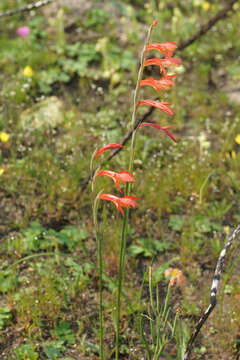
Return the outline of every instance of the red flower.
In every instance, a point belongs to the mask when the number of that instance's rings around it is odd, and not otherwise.
[[[112,201],[120,212],[121,212],[123,216],[124,214],[122,207],[129,207],[129,208],[138,206],[137,202],[133,201],[136,199],[138,199],[138,197],[132,196],[127,196],[120,198],[111,194],[102,194],[98,197],[102,200],[105,200]]]
[[[160,67],[160,72],[164,72],[162,73],[166,74],[166,68],[179,65],[181,63],[181,59],[177,58],[169,57],[164,59],[158,58],[153,58],[145,60],[144,65],[144,66],[155,65]]]
[[[177,47],[176,43],[172,42],[165,42],[163,43],[153,43],[146,46],[145,50],[146,52],[152,50],[157,50],[161,52],[165,57],[170,57],[174,54],[173,53]]]
[[[161,90],[167,90],[171,88],[174,84],[174,83],[171,79],[167,78],[167,75],[158,80],[153,79],[155,78],[148,78],[140,81],[139,86],[152,86],[157,92],[161,92]]]
[[[123,146],[119,144],[115,143],[110,143],[106,145],[99,149],[96,153],[95,158],[96,158],[102,154],[105,150],[119,148],[123,148]]]
[[[158,19],[156,19],[152,24],[151,26],[154,27],[157,25],[158,21]]]
[[[134,182],[135,182],[134,176],[132,175],[127,171],[122,171],[119,173],[113,172],[115,171],[105,170],[99,170],[96,176],[105,176],[113,179],[114,182],[119,191],[122,192],[120,188],[120,187],[119,183]]]
[[[161,126],[157,124],[151,123],[142,123],[140,126],[140,128],[146,126],[151,126],[156,128],[160,130],[161,131],[165,132],[173,141],[177,142],[177,141],[174,137],[168,130],[172,128],[176,128],[173,126]]]
[[[167,102],[162,102],[151,100],[140,100],[137,105],[137,108],[141,106],[150,106],[155,107],[166,113],[170,115],[171,115],[175,114],[173,112],[167,105],[171,105],[171,103]]]

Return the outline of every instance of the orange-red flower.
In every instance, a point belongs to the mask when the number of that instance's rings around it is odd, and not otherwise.
[[[151,126],[158,129],[159,130],[165,132],[173,141],[177,142],[177,141],[174,137],[168,130],[176,127],[174,126],[161,126],[157,124],[151,123],[142,123],[140,126],[140,128],[146,126]]]
[[[158,21],[158,19],[156,19],[152,24],[151,26],[154,27],[157,25]]]
[[[98,197],[102,200],[107,200],[113,202],[119,211],[124,215],[123,209],[121,208],[126,207],[130,208],[133,207],[137,207],[138,205],[139,204],[135,201],[134,200],[139,198],[131,195],[120,198],[114,195],[110,194],[102,194]]]
[[[182,286],[184,278],[181,270],[180,270],[176,268],[170,268],[166,270],[165,269],[164,276],[166,277],[170,277],[170,287],[172,287],[174,285],[175,281],[180,286]]]
[[[173,53],[177,47],[176,43],[172,42],[165,42],[163,43],[153,43],[146,46],[145,50],[146,52],[152,50],[157,50],[161,52],[165,57],[170,57],[174,54]]]
[[[167,90],[171,88],[174,84],[174,82],[170,79],[172,78],[168,78],[167,75],[158,80],[156,80],[152,77],[145,79],[140,81],[139,86],[152,86],[157,92],[161,92],[163,90]]]
[[[155,107],[166,113],[170,115],[171,115],[175,114],[173,112],[167,105],[171,105],[171,103],[167,102],[162,102],[151,100],[140,100],[137,105],[137,108],[141,106],[150,106]]]
[[[161,73],[162,71],[165,75],[166,73],[166,68],[172,67],[173,66],[177,66],[181,63],[181,59],[177,58],[170,57],[162,59],[160,58],[153,58],[145,60],[144,64],[144,68],[145,66],[154,65],[159,66],[160,70]]]
[[[110,178],[113,179],[114,182],[119,191],[122,192],[120,187],[119,183],[134,182],[135,182],[134,176],[127,171],[122,171],[119,173],[113,171],[107,170],[99,170],[96,176],[105,176]]]
[[[123,145],[116,143],[110,143],[106,145],[101,148],[96,152],[95,157],[96,159],[99,156],[105,151],[109,149],[122,148],[123,148]]]

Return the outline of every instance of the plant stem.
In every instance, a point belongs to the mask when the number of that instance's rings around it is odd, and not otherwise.
[[[121,240],[121,244],[119,260],[118,282],[117,293],[117,309],[116,330],[116,345],[115,360],[119,360],[119,352],[120,324],[121,304],[122,283],[123,283],[124,264],[125,262],[126,242],[127,229],[128,225],[129,209],[127,209],[124,217],[122,225]]]
[[[126,241],[128,224],[129,214],[129,209],[127,208],[125,215],[123,219],[121,236],[121,240],[119,262],[118,280],[117,301],[117,308],[116,331],[116,344],[115,359],[119,360],[119,350],[120,326],[121,304],[121,296],[123,280],[126,248]],[[130,150],[129,167],[129,172],[132,172],[133,166],[134,157],[135,139],[135,134],[137,129],[138,128],[134,129],[136,121],[137,104],[138,100],[139,92],[140,88],[139,87],[140,82],[142,79],[144,67],[144,63],[146,55],[145,48],[149,43],[154,25],[151,25],[149,29],[146,41],[141,55],[141,59],[137,82],[134,94],[133,111],[131,121],[132,131],[131,146]],[[130,195],[131,184],[127,182],[126,189],[126,195]]]
[[[99,229],[97,217],[98,206],[99,202],[99,197],[102,192],[102,190],[101,190],[96,197],[94,201],[93,208],[93,214],[94,226],[96,234],[97,246],[98,263],[99,271],[99,321],[100,325],[99,334],[99,346],[100,360],[104,360],[103,345],[103,296],[102,292],[103,282],[103,271],[102,250],[102,235]]]
[[[103,345],[103,296],[102,292],[103,284],[103,271],[102,252],[102,243],[101,234],[98,230],[96,233],[97,242],[97,246],[99,271],[99,311],[100,331],[99,337],[100,347],[100,359],[103,360],[104,360]]]

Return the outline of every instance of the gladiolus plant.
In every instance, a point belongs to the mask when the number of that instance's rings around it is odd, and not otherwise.
[[[134,94],[133,109],[131,122],[132,134],[128,170],[123,170],[119,172],[112,170],[102,170],[98,168],[93,177],[93,186],[98,177],[102,176],[112,178],[116,187],[122,194],[120,183],[126,183],[124,195],[120,197],[114,194],[100,192],[95,199],[93,211],[97,242],[100,284],[99,319],[100,317],[100,359],[104,360],[103,341],[103,309],[102,286],[102,236],[98,226],[97,215],[99,200],[109,201],[113,203],[123,216],[119,260],[118,283],[117,289],[116,312],[116,322],[115,326],[116,332],[115,360],[119,360],[121,303],[124,269],[129,213],[130,209],[138,207],[136,200],[139,198],[131,193],[131,187],[135,180],[133,173],[134,150],[135,148],[136,136],[138,129],[147,126],[152,127],[164,133],[175,142],[178,142],[169,130],[174,128],[174,126],[164,126],[154,123],[143,123],[136,127],[137,122],[136,117],[138,108],[145,106],[157,108],[169,116],[173,116],[174,113],[169,102],[162,102],[158,100],[144,99],[139,100],[140,89],[145,86],[149,86],[156,90],[157,94],[172,88],[174,84],[173,78],[177,75],[167,74],[168,69],[176,66],[180,64],[181,60],[173,57],[174,52],[177,47],[176,43],[172,42],[156,43],[151,43],[151,38],[152,32],[157,23],[157,19],[150,27],[148,33],[146,41],[141,57],[141,62],[136,86]],[[92,155],[91,169],[93,169],[92,162],[100,157],[106,150],[118,148],[122,150],[123,146],[117,143],[109,143],[98,150]],[[161,79],[154,79],[152,76],[143,80],[144,68],[153,65],[159,67]],[[146,55],[152,51],[158,51],[161,57],[146,59]],[[181,280],[176,277],[177,281]]]

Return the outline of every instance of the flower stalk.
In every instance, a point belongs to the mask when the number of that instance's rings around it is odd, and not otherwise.
[[[150,43],[152,32],[158,21],[156,19],[149,29],[144,47],[141,54],[140,65],[136,86],[134,93],[133,106],[131,121],[132,133],[129,160],[128,171],[124,171],[117,172],[110,170],[101,170],[97,169],[93,178],[93,184],[98,177],[103,176],[111,178],[119,191],[122,192],[119,183],[126,183],[125,195],[122,198],[112,194],[104,193],[99,193],[95,201],[94,212],[94,224],[95,224],[98,254],[100,283],[100,303],[99,307],[100,329],[100,359],[103,360],[104,355],[103,350],[103,314],[102,281],[102,237],[98,229],[96,212],[97,210],[98,199],[112,202],[121,213],[123,217],[121,234],[118,277],[116,307],[116,320],[115,327],[116,335],[115,360],[119,360],[120,344],[120,332],[121,304],[122,290],[124,278],[124,270],[126,250],[126,240],[128,231],[129,209],[138,206],[137,202],[135,201],[138,197],[130,195],[131,189],[131,184],[136,181],[133,174],[132,176],[136,137],[136,133],[139,128],[146,126],[153,127],[163,132],[175,142],[178,142],[169,130],[174,126],[161,126],[157,124],[136,122],[137,109],[142,106],[148,106],[157,108],[171,117],[174,113],[170,107],[171,103],[143,99],[139,101],[139,94],[141,86],[151,86],[159,93],[164,90],[168,90],[174,85],[173,78],[177,75],[168,75],[166,70],[170,67],[176,66],[182,61],[172,57],[174,51],[177,47],[175,43],[168,42],[162,43]],[[158,81],[153,78],[143,79],[144,68],[150,65],[154,65],[159,66],[160,73],[162,76]],[[93,161],[99,156],[107,150],[123,148],[121,144],[114,143],[110,143],[101,148],[93,154],[91,162],[91,170],[93,173]],[[163,58],[154,58],[146,60],[147,51],[158,50]],[[150,294],[152,304],[153,306],[153,296]],[[159,348],[156,352],[159,353]]]
[[[121,240],[120,250],[119,267],[118,280],[117,303],[117,313],[116,336],[116,346],[115,359],[119,360],[119,350],[120,326],[121,304],[121,297],[123,278],[125,260],[126,246],[126,242],[128,225],[129,213],[129,209],[127,209],[124,217],[122,225]],[[151,37],[154,26],[157,24],[157,20],[150,26],[147,37],[146,42],[141,55],[140,66],[138,74],[138,77],[134,93],[133,107],[132,118],[131,117],[132,134],[130,151],[129,166],[129,172],[131,173],[133,169],[134,154],[135,144],[135,137],[137,129],[138,128],[134,129],[136,121],[136,117],[138,100],[140,88],[139,86],[143,76],[144,64],[146,56],[146,47],[150,42]],[[127,182],[126,188],[126,192],[127,196],[129,195],[131,188],[130,184]]]

